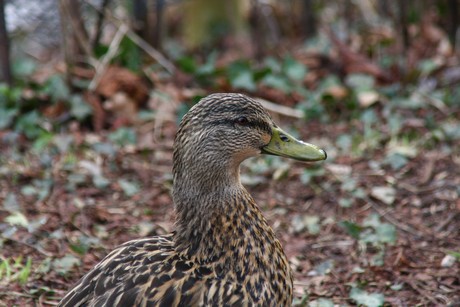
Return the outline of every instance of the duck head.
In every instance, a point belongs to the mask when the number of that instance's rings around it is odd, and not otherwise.
[[[325,160],[327,156],[325,151],[314,145],[298,140],[284,131],[275,124],[269,114],[258,101],[241,94],[225,93],[218,93],[207,96],[189,110],[182,120],[176,136],[174,146],[173,171],[175,186],[179,186],[183,181],[188,183],[187,189],[197,189],[207,186],[211,188],[220,184],[227,185],[239,182],[239,165],[247,158],[264,154],[280,156],[302,161],[314,161]]]

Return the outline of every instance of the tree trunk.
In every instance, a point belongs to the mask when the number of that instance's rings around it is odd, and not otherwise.
[[[0,82],[5,82],[10,85],[12,85],[12,78],[10,66],[9,41],[6,25],[5,16],[4,12],[5,4],[4,0],[0,0],[0,59]]]
[[[303,23],[302,21],[303,27],[303,33],[307,39],[311,38],[315,36],[317,32],[316,25],[316,17],[313,8],[313,0],[303,0],[303,17],[302,15]]]

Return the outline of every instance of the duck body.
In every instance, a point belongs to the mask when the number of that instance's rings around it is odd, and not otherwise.
[[[282,250],[281,245],[272,232],[266,232],[267,225],[258,209],[249,198],[244,209],[252,218],[256,215],[261,218],[260,224],[255,224],[253,220],[245,222],[247,227],[243,227],[244,221],[237,215],[228,214],[217,216],[209,226],[209,232],[202,238],[197,238],[193,245],[188,249],[178,252],[174,242],[174,234],[146,238],[127,242],[113,251],[82,279],[61,304],[65,306],[279,306],[290,306],[292,299],[292,276],[288,261]],[[201,248],[202,240],[206,240],[208,245],[213,247],[205,254],[197,253]]]
[[[307,154],[299,154],[296,147],[283,148],[283,141],[294,147],[294,140],[284,132],[280,138],[275,137],[277,127],[260,104],[245,96],[237,94],[215,94],[205,98],[185,115],[175,139],[173,163],[173,198],[176,214],[176,229],[172,234],[145,238],[127,242],[114,250],[99,263],[64,297],[58,306],[288,306],[292,305],[293,278],[289,263],[277,238],[251,196],[241,184],[239,177],[239,165],[244,159],[264,152],[305,160],[320,160],[326,158],[325,152],[308,143],[299,143]]]

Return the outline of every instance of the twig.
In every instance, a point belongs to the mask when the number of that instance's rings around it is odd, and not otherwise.
[[[125,22],[114,16],[110,11],[106,10],[105,15],[109,20],[112,23],[119,28],[124,25],[128,29],[126,34],[128,38],[136,44],[155,60],[170,73],[173,74],[176,69],[173,63],[168,60],[165,56],[150,45],[144,40],[140,37],[127,26]],[[100,8],[96,7],[91,3],[89,1],[85,0],[87,4],[97,11],[100,11]]]
[[[344,247],[351,246],[355,243],[354,242],[353,240],[343,240],[339,241],[335,241],[323,242],[316,243],[311,245],[311,248],[315,249],[327,247],[332,246]]]
[[[302,111],[298,110],[285,106],[276,104],[267,100],[260,98],[253,98],[257,101],[263,105],[267,110],[286,116],[300,119],[304,118],[304,115]]]
[[[31,298],[35,298],[35,296],[33,295],[28,294],[14,291],[9,291],[5,292],[0,292],[0,297],[3,296],[13,296],[20,297]]]
[[[451,222],[459,213],[457,212],[453,212],[450,216],[438,225],[434,230],[435,233],[439,232]]]
[[[406,283],[413,289],[425,298],[435,305],[438,305],[439,303],[440,302],[436,300],[431,297],[430,295],[426,294],[427,290],[425,289],[420,289],[416,284],[411,281],[407,280],[404,280],[405,284]]]
[[[101,61],[96,65],[96,72],[88,88],[91,92],[97,87],[105,71],[107,66],[111,59],[115,56],[117,52],[122,39],[126,34],[128,30],[127,26],[123,24],[118,30],[115,35],[111,42],[108,50]]]
[[[32,245],[33,244],[26,243],[26,242],[11,238],[8,238],[6,239],[16,243],[21,244],[36,250],[37,251],[42,254],[48,257],[51,257],[52,255],[52,253],[50,253],[40,247]]]
[[[422,236],[418,231],[409,226],[402,224],[386,212],[375,202],[371,199],[367,197],[365,199],[372,207],[375,210],[379,213],[379,215],[386,219],[389,222],[400,229],[418,237]]]
[[[59,2],[62,8],[62,11],[69,17],[71,25],[73,29],[75,34],[76,40],[79,46],[85,53],[88,57],[92,57],[92,51],[91,47],[86,30],[82,21],[80,11],[77,2],[68,0],[60,0]]]
[[[131,40],[141,48],[155,60],[162,66],[171,74],[173,74],[174,73],[176,69],[173,63],[171,62],[158,51],[150,45],[144,40],[131,30],[128,30],[127,35]]]
[[[101,10],[98,12],[96,24],[96,33],[93,40],[92,45],[93,49],[96,47],[99,42],[102,32],[102,28],[105,15],[104,12],[110,1],[111,0],[103,0],[102,4],[101,5]]]

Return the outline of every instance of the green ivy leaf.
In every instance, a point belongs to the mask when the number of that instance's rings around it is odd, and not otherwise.
[[[379,293],[369,293],[365,291],[358,288],[353,287],[350,292],[350,298],[354,300],[355,300],[358,305],[362,305],[370,307],[375,307],[382,306],[384,303],[384,295]]]
[[[304,64],[297,61],[292,58],[289,57],[284,60],[283,67],[283,69],[287,77],[294,81],[298,81],[298,82],[303,80],[307,72],[307,68]]]
[[[70,95],[70,91],[62,76],[57,74],[55,74],[48,79],[46,83],[45,92],[50,95],[53,101],[66,100],[68,99]]]
[[[266,76],[266,77],[262,79],[262,83],[267,86],[273,88],[278,89],[286,93],[289,93],[292,89],[290,84],[286,78],[282,76],[279,76],[270,74]]]
[[[0,109],[0,130],[4,129],[10,126],[18,113],[18,110],[16,109]]]
[[[125,195],[129,197],[135,195],[139,190],[139,188],[137,184],[123,179],[119,179],[118,182]]]
[[[122,127],[108,135],[109,140],[116,144],[120,146],[122,146],[130,144],[135,144],[137,139],[136,134],[136,133],[132,128],[128,128]]]
[[[256,86],[252,73],[249,71],[243,71],[238,74],[232,79],[230,80],[233,87],[237,89],[245,89],[249,91],[255,91],[257,87]]]
[[[60,274],[64,275],[68,273],[74,266],[76,266],[80,265],[81,261],[76,257],[70,254],[66,254],[63,258],[58,259],[54,259],[52,262],[52,266],[55,271]]]
[[[334,307],[334,305],[333,301],[326,299],[321,298],[319,299],[308,302],[308,306],[311,307]],[[303,306],[302,304],[301,306]]]
[[[343,228],[344,228],[349,235],[358,240],[363,229],[362,227],[355,223],[347,221],[342,221],[338,224]]]
[[[92,113],[92,109],[89,104],[85,101],[84,100],[81,95],[72,95],[69,100],[70,106],[71,106],[70,113],[73,116],[78,120],[81,121],[85,119],[91,115]]]
[[[15,128],[16,131],[24,133],[29,139],[32,139],[40,135],[42,131],[38,126],[41,119],[38,112],[36,111],[32,111],[30,112],[25,114],[19,117],[16,123]]]

